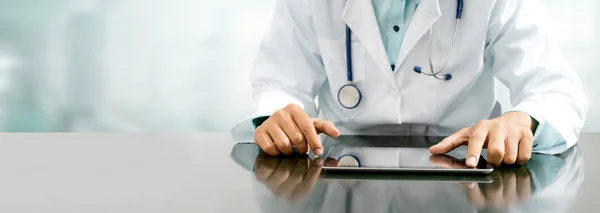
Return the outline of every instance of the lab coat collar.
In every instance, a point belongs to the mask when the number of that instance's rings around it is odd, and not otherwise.
[[[352,35],[357,38],[364,47],[368,55],[370,55],[384,75],[386,75],[390,83],[393,83],[393,76],[390,70],[391,66],[387,56],[378,26],[378,25],[371,0],[347,0],[342,16],[342,17],[346,24],[352,31]]]
[[[365,48],[367,52],[375,62],[384,75],[388,76],[389,81],[394,85],[393,74],[390,70],[391,65],[388,59],[386,51],[383,43],[373,7],[372,2],[364,0],[348,0],[346,4],[342,15],[345,22],[352,31],[352,33],[360,42]],[[399,65],[403,62],[410,51],[417,43],[434,23],[441,17],[441,12],[438,0],[415,0],[419,5],[405,34],[403,44],[400,51],[399,56],[396,62],[396,67],[400,67]]]
[[[437,20],[441,17],[441,13],[440,6],[438,0],[416,0],[416,3],[419,5],[405,34],[403,44],[402,46],[396,62],[397,65],[402,64],[410,52],[421,39],[429,30]]]

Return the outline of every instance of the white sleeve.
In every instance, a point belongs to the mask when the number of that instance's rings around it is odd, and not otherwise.
[[[560,136],[550,140],[536,141],[536,146],[545,148],[537,151],[544,153],[555,153],[562,152],[576,143],[583,126],[587,110],[587,101],[582,89],[580,79],[567,64],[561,53],[557,42],[550,28],[550,19],[546,15],[540,0],[521,0],[517,1],[503,0],[498,0],[492,12],[488,32],[485,57],[486,66],[494,72],[494,76],[509,88],[511,102],[514,107],[513,111],[520,111],[528,114],[539,122],[541,128],[536,129],[536,134],[545,130],[555,130]]]
[[[250,119],[262,116],[268,116],[289,104],[296,104],[303,108],[309,116],[315,117],[319,114],[314,101],[326,77],[318,46],[317,37],[314,29],[309,0],[278,0],[276,6],[273,20],[260,46],[251,76],[251,80],[254,91],[253,97],[256,109],[255,113],[234,127],[233,132],[247,131],[251,124]]]
[[[270,115],[275,111],[282,108],[291,103],[299,104],[311,116],[316,116],[317,112],[314,100],[325,79],[325,73],[318,47],[317,38],[314,29],[309,0],[278,0],[273,21],[261,45],[252,74],[252,84],[255,90],[255,97],[257,101],[257,115]]]

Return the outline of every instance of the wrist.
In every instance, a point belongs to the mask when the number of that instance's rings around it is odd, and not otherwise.
[[[537,127],[537,123],[529,114],[522,112],[508,112],[501,115],[501,118],[507,120],[505,121],[513,122],[526,126],[534,132]]]

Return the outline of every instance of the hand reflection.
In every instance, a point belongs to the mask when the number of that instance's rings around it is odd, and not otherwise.
[[[494,183],[484,184],[478,184],[474,183],[460,184],[466,188],[469,199],[479,208],[491,207],[496,208],[508,206],[516,202],[528,199],[531,195],[531,178],[525,167],[496,170],[490,174],[494,178]],[[445,168],[469,168],[464,164],[464,160],[455,159],[449,156],[441,155],[432,155],[430,158],[430,162],[438,166]]]
[[[480,208],[487,207],[492,207],[496,208],[508,206],[516,202],[526,200],[531,196],[531,178],[525,167],[515,168],[515,169],[500,171],[495,171],[491,174],[494,178],[494,182],[489,184],[469,184],[465,186],[468,196],[472,202]]]
[[[429,159],[430,162],[435,165],[443,168],[460,169],[465,169],[469,168],[464,162],[464,160],[460,160],[447,155],[431,155]]]
[[[301,200],[303,198],[312,191],[319,176],[321,171],[322,159],[318,158],[313,160],[305,156],[287,157],[283,158],[273,157],[261,152],[257,157],[255,161],[255,175],[258,180],[266,185],[277,197],[281,197],[293,202]]]

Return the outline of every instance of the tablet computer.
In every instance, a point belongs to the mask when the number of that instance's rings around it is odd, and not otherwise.
[[[324,157],[325,161],[322,168],[326,173],[345,172],[360,173],[371,172],[402,173],[436,175],[484,175],[493,172],[493,167],[481,156],[476,168],[467,167],[465,161],[466,149],[461,147],[443,155],[434,155],[429,152],[428,147],[442,140],[443,137],[434,138],[430,137],[425,138],[417,136],[390,137],[368,136],[360,137],[355,136],[351,137],[341,137],[337,139],[337,143],[332,146]]]
[[[410,173],[406,174],[400,173],[379,173],[351,172],[326,172],[321,174],[320,178],[325,181],[382,181],[425,182],[441,182],[464,183],[493,183],[493,178],[488,175],[447,175],[449,174],[441,175],[432,174],[424,175],[420,175],[417,173]]]

